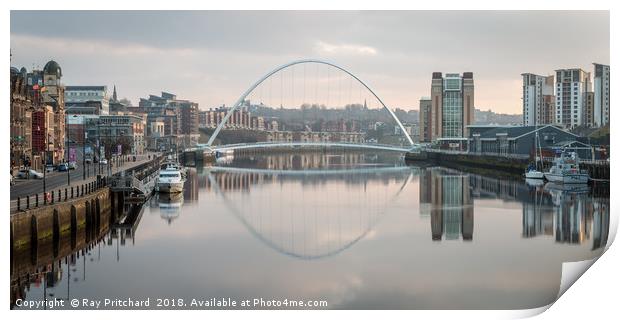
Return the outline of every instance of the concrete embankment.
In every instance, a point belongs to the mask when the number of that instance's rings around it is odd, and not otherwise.
[[[60,239],[62,234],[69,233],[77,233],[78,229],[99,228],[104,224],[108,226],[111,215],[111,195],[108,187],[104,187],[89,194],[74,199],[38,207],[12,214],[10,224],[11,248],[18,249],[25,246],[34,245],[43,241]]]
[[[490,174],[498,176],[522,176],[529,164],[533,161],[528,158],[503,156],[497,155],[484,155],[472,153],[455,153],[435,151],[424,151],[415,153],[406,153],[405,160],[410,163],[414,163],[424,165],[437,165],[462,170],[474,171],[481,174]],[[602,161],[592,163],[585,161],[580,166],[582,170],[588,171],[590,178],[598,180],[609,180],[609,163]],[[552,164],[551,160],[543,162],[543,170],[547,170]]]
[[[497,173],[513,175],[519,175],[523,173],[529,162],[529,159],[503,157],[497,156],[480,155],[460,153],[456,153],[428,152],[425,151],[417,153],[406,153],[405,160],[409,162],[417,162],[459,169],[466,167],[474,169],[480,169],[485,171],[492,170],[497,171]]]

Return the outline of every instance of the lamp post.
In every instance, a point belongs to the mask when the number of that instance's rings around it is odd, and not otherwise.
[[[47,147],[48,141],[47,132],[45,132],[45,144],[46,144],[43,154],[44,152],[43,161],[43,175],[44,173],[43,181],[43,185],[44,203],[48,202],[47,201],[47,199],[45,195],[46,193],[46,185],[47,157],[47,151],[48,145]]]
[[[99,175],[101,175],[102,168],[101,163],[102,157],[101,148],[100,129],[101,122],[99,119],[97,122],[97,146],[98,150],[97,151],[99,154],[99,164],[98,162],[99,170]],[[105,156],[104,154],[103,156]]]
[[[82,167],[83,173],[83,180],[87,179],[86,178],[86,162],[85,160],[86,156],[85,151],[86,153],[86,147],[85,149],[86,143],[86,137],[87,135],[85,129],[85,124],[86,126],[85,119],[84,119],[82,128],[83,144],[83,169]]]
[[[70,184],[70,177],[69,160],[69,139],[67,130],[65,129],[65,134],[66,150],[67,148],[66,155],[66,160],[65,164],[67,172],[67,181],[69,186]],[[67,122],[64,127],[67,128]]]
[[[45,142],[46,144],[44,160],[44,165],[43,172],[44,170],[43,186],[44,200],[44,204],[48,203],[47,202],[46,191],[46,179],[47,165],[49,153],[49,134],[46,129],[45,133],[46,137]]]

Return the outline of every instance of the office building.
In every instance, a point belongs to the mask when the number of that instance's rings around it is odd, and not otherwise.
[[[441,148],[459,149],[463,149],[467,139],[467,126],[474,123],[474,81],[472,72],[465,72],[461,75],[456,73],[447,73],[444,78],[441,72],[434,72],[432,76],[431,93],[431,140],[439,142]]]

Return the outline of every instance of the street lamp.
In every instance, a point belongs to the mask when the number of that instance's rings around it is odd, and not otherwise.
[[[47,167],[49,152],[49,134],[46,129],[45,135],[46,133],[46,140],[45,138],[46,145],[46,149],[44,159],[44,166],[43,170],[44,172],[43,187],[44,201],[45,205],[47,203],[46,190],[46,177]]]
[[[66,129],[65,136],[66,147],[67,151],[66,152],[66,156],[65,160],[66,160],[65,164],[67,172],[67,181],[69,186],[70,184],[70,178],[69,159],[69,139],[67,129]],[[66,123],[64,128],[67,128],[68,123]]]
[[[85,129],[86,122],[85,119],[84,119],[82,127],[83,146],[83,151],[82,155],[83,159],[83,169],[82,167],[83,175],[83,180],[87,179],[86,178],[86,161],[85,163],[86,156],[85,151],[86,153],[86,147],[85,149],[86,143],[86,137],[87,135]]]
[[[99,175],[101,175],[102,168],[101,163],[102,158],[101,147],[100,130],[101,120],[98,120],[97,123],[97,146],[98,150],[97,151],[99,154],[99,163],[98,161],[99,167]],[[105,153],[103,156],[105,157]]]

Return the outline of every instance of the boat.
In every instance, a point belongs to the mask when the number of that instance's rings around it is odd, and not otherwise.
[[[160,170],[158,179],[157,184],[158,192],[171,193],[175,193],[182,192],[183,190],[185,180],[184,171],[177,163],[173,162],[169,162],[164,164],[164,168]]]
[[[537,169],[535,166],[529,165],[525,173],[525,178],[528,179],[536,179],[540,180],[544,179],[544,173],[538,170]]]
[[[559,155],[555,157],[553,164],[549,171],[545,172],[544,176],[548,181],[557,183],[568,184],[586,184],[589,180],[589,176],[587,172],[580,170],[579,165],[579,159],[576,152],[566,152],[562,151]]]
[[[542,169],[542,151],[540,145],[540,141],[538,135],[538,131],[536,131],[535,142],[536,146],[535,147],[536,152],[535,153],[535,165],[530,164],[526,170],[525,174],[525,178],[528,179],[544,179],[544,173],[538,169],[539,159],[541,164],[540,166]]]
[[[535,179],[530,178],[526,178],[525,180],[527,185],[531,187],[540,187],[544,185],[544,181],[543,179],[533,178]]]

